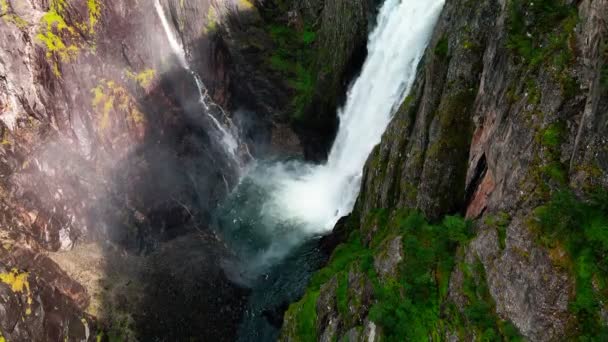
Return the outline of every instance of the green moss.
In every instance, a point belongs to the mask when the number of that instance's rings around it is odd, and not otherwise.
[[[608,336],[608,328],[602,324],[599,312],[601,303],[605,303],[608,298],[608,289],[605,284],[608,277],[608,222],[608,194],[605,190],[592,194],[588,200],[581,200],[567,190],[556,193],[548,204],[535,210],[535,220],[539,230],[539,242],[550,249],[558,245],[564,247],[571,261],[570,270],[576,281],[576,295],[570,303],[570,309],[577,319],[577,328],[570,333],[580,340],[605,340]]]
[[[338,283],[336,294],[338,311],[343,315],[346,315],[348,310],[348,276],[347,272],[342,272],[337,275]]]
[[[449,43],[447,37],[442,37],[438,42],[435,47],[434,52],[435,56],[436,56],[441,59],[447,59],[449,50]]]
[[[500,212],[494,215],[490,214],[485,216],[484,223],[488,226],[496,229],[499,240],[499,245],[502,250],[506,247],[506,230],[510,223],[511,219],[510,215],[504,212]]]
[[[473,264],[461,264],[460,268],[463,273],[463,280],[462,291],[468,301],[463,310],[464,315],[464,319],[468,324],[468,334],[475,330],[475,335],[478,336],[480,341],[524,341],[516,328],[510,322],[500,319],[495,312],[495,303],[490,294],[486,278],[485,270],[481,262],[478,260]]]
[[[528,100],[529,103],[535,105],[539,104],[541,99],[541,95],[540,90],[537,84],[533,79],[530,78],[526,80],[526,92]]]
[[[548,126],[548,127],[541,131],[541,142],[543,146],[551,148],[557,148],[563,143],[565,134],[565,129],[561,123],[555,123]]]
[[[309,45],[313,43],[316,39],[316,32],[313,31],[309,28],[305,28],[301,34],[301,40],[303,44]]]
[[[457,246],[472,237],[471,224],[459,217],[447,217],[439,224],[430,224],[420,212],[409,210],[400,210],[389,219],[386,210],[377,210],[368,221],[376,227],[377,231],[368,247],[362,244],[358,234],[352,235],[348,242],[337,248],[327,266],[316,273],[312,278],[304,298],[299,302],[291,306],[286,317],[296,318],[298,334],[302,340],[311,340],[316,337],[315,324],[309,322],[315,314],[305,307],[312,307],[311,301],[315,301],[322,285],[335,276],[337,281],[336,299],[338,304],[338,309],[344,320],[348,321],[349,286],[347,276],[347,269],[364,274],[373,285],[375,302],[370,311],[369,317],[382,327],[384,338],[388,341],[417,340],[436,332],[443,324],[441,313],[441,303],[447,297],[449,276],[454,265],[454,256]],[[402,236],[404,256],[397,277],[381,280],[377,277],[373,264],[373,256],[383,253],[384,243],[398,235]]]
[[[293,92],[293,98],[291,105],[292,118],[297,120],[302,119],[305,111],[305,107],[310,103],[314,93],[317,72],[313,69],[313,50],[310,48],[316,39],[316,33],[310,26],[306,26],[299,31],[284,25],[272,24],[266,27],[266,30],[272,39],[274,47],[267,59],[270,69],[279,73]]]
[[[545,66],[552,74],[555,80],[559,82],[565,98],[571,98],[576,94],[579,88],[579,84],[572,74],[571,70],[575,60],[574,50],[574,30],[579,21],[576,4],[570,4],[563,0],[541,0],[537,1],[517,0],[510,0],[509,5],[508,27],[509,33],[507,45],[516,55],[522,63],[530,70],[535,70],[541,66]]]
[[[475,92],[471,90],[463,90],[443,100],[442,104],[436,114],[439,116],[441,133],[438,140],[428,148],[427,154],[431,157],[448,156],[453,154],[454,150],[460,151],[468,147],[471,136],[471,124],[468,115],[468,111],[475,98]]]
[[[508,47],[518,54],[528,65],[535,66],[549,61],[547,57],[555,52],[560,53],[568,50],[567,43],[568,37],[573,31],[577,17],[576,6],[567,4],[562,0],[540,0],[532,2],[525,0],[509,0],[508,33],[509,31]],[[568,60],[562,56],[558,59],[562,62]],[[562,49],[565,44],[566,48]]]
[[[415,340],[423,340],[430,334],[435,333],[442,324],[441,311],[440,307],[447,294],[449,276],[454,265],[454,254],[458,244],[467,241],[471,236],[470,225],[460,217],[446,217],[439,225],[432,225],[425,220],[424,216],[417,212],[407,211],[397,214],[389,225],[398,231],[403,237],[403,245],[404,255],[398,276],[394,279],[381,282],[372,277],[374,285],[377,302],[370,310],[370,318],[377,323],[382,326],[384,336],[388,341]]]

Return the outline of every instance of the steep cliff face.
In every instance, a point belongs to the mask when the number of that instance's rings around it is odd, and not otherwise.
[[[373,2],[368,0],[346,1],[342,0],[334,1],[313,0],[307,1],[271,1],[259,1],[260,14],[263,19],[263,26],[246,26],[246,36],[235,36],[242,46],[243,56],[248,58],[255,55],[250,62],[251,66],[247,71],[255,70],[254,75],[270,75],[270,81],[277,85],[272,89],[266,88],[265,96],[258,96],[271,104],[266,107],[268,112],[275,116],[275,121],[290,124],[302,142],[302,147],[305,158],[318,161],[324,160],[336,133],[337,125],[336,108],[341,105],[350,82],[360,68],[366,53],[368,22],[374,10]],[[250,85],[249,91],[241,92],[242,104],[260,89]],[[239,74],[239,83],[250,78],[245,71]]]
[[[236,170],[206,129],[194,80],[172,60],[171,51],[158,49],[166,44],[165,35],[154,11],[128,2],[113,6],[95,1],[5,1],[1,3],[0,33],[2,44],[0,55],[0,112],[2,139],[1,158],[2,276],[2,292],[8,294],[0,305],[3,315],[1,334],[8,340],[35,340],[94,339],[105,323],[97,326],[96,318],[113,319],[126,308],[114,298],[136,290],[143,303],[153,297],[157,281],[142,282],[141,288],[114,292],[113,288],[150,275],[134,272],[122,273],[113,263],[125,263],[131,258],[120,255],[163,253],[170,256],[170,244],[158,253],[159,245],[178,236],[189,235],[208,246],[204,250],[208,257],[228,254],[206,226],[209,212],[236,179]],[[90,244],[102,246],[89,265],[81,262],[81,269],[71,270],[62,262],[70,258],[56,257],[57,252],[67,253],[75,247]],[[108,291],[92,294],[92,287],[85,288],[71,280],[88,267],[93,267]],[[236,306],[243,299],[241,290],[229,284],[216,264],[206,273],[234,295]],[[132,321],[124,320],[125,327],[111,327],[117,335],[134,327]],[[100,286],[86,277],[78,280],[87,285]],[[113,272],[118,274],[115,282],[102,276]],[[222,305],[209,304],[205,309],[219,310]],[[146,270],[159,270],[170,265],[157,265]],[[78,259],[78,252],[70,259]]]
[[[312,126],[325,128],[320,144],[306,143],[318,134],[297,128],[303,144],[294,132],[293,108],[308,108],[312,102],[326,101],[324,96],[313,101],[312,94],[332,93],[323,110],[335,106],[347,83],[366,37],[367,18],[365,2],[253,2],[243,0],[159,1],[167,21],[183,48],[190,69],[200,75],[207,90],[201,95],[192,74],[181,66],[152,2],[126,1],[112,3],[90,0],[0,1],[0,208],[0,336],[9,340],[93,340],[102,335],[126,340],[162,337],[178,341],[193,336],[224,340],[233,338],[247,291],[229,282],[217,261],[233,257],[208,227],[211,211],[237,180],[238,168],[211,131],[199,98],[203,95],[229,110],[255,154],[299,154],[306,144],[309,157],[321,156],[333,132],[333,112],[305,110],[324,117]],[[323,73],[324,84],[310,70],[319,68],[323,61],[334,66]],[[339,12],[348,9],[353,14],[343,18]],[[295,62],[306,53],[302,66]],[[319,54],[332,45],[331,53]]]
[[[608,3],[604,1],[481,1],[472,6],[469,1],[448,0],[411,92],[395,115],[380,144],[368,160],[357,205],[349,220],[350,236],[345,244],[337,249],[328,266],[317,274],[303,300],[289,307],[282,336],[284,340],[337,339],[362,340],[416,338],[439,340],[503,339],[524,338],[535,342],[589,336],[602,339],[606,337],[604,269],[607,213],[606,208],[607,172],[608,88],[606,84]],[[463,214],[469,221],[449,215]]]

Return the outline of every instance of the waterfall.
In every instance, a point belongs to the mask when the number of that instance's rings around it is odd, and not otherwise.
[[[326,163],[321,165],[314,165],[297,162],[276,163],[260,161],[248,172],[218,211],[219,228],[223,237],[239,257],[241,264],[226,267],[232,278],[247,283],[254,282],[261,275],[282,262],[292,252],[312,237],[331,231],[338,219],[350,213],[360,190],[362,173],[366,160],[373,149],[379,142],[394,114],[409,92],[415,79],[418,65],[425,51],[434,27],[443,6],[444,0],[386,0],[378,15],[377,25],[370,35],[368,43],[368,55],[361,72],[348,93],[345,105],[339,112],[340,124],[337,136]]]
[[[199,95],[199,102],[202,106],[207,117],[212,123],[211,129],[227,154],[235,162],[239,169],[243,169],[245,165],[251,158],[246,144],[239,139],[238,130],[224,110],[211,99],[205,86],[200,76],[193,70],[189,66],[186,53],[183,42],[177,36],[165,13],[164,9],[159,0],[155,0],[154,5],[157,14],[160,20],[171,49],[178,61],[181,67],[189,73],[193,78],[197,87]],[[220,116],[221,122],[216,116]]]
[[[331,230],[339,218],[350,213],[360,190],[363,167],[370,153],[379,142],[393,115],[410,90],[416,76],[416,71],[430,38],[434,27],[443,6],[444,0],[386,0],[379,12],[377,25],[369,37],[368,46],[368,56],[361,73],[348,93],[345,105],[339,112],[340,125],[338,133],[326,163],[318,166],[310,166],[296,174],[279,165],[273,168],[274,178],[278,181],[271,205],[268,208],[284,218],[298,222],[311,233],[319,233]]]

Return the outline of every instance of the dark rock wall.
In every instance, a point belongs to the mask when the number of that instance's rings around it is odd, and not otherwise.
[[[406,208],[418,209],[432,220],[440,220],[447,214],[460,214],[474,221],[476,236],[458,253],[458,261],[470,264],[481,263],[487,287],[498,317],[510,321],[525,338],[534,341],[562,340],[582,332],[570,307],[576,292],[576,283],[572,268],[564,267],[565,252],[558,241],[550,247],[539,243],[539,232],[535,225],[535,210],[561,191],[571,191],[584,200],[596,192],[608,189],[608,167],[606,163],[608,124],[608,90],[606,79],[608,28],[607,23],[608,5],[607,1],[560,1],[556,2],[484,1],[448,0],[422,64],[411,93],[401,106],[379,145],[369,158],[365,169],[361,193],[351,218],[351,228],[359,231],[365,245],[376,237],[380,225],[372,223],[380,208],[391,219],[395,213]],[[450,279],[449,300],[461,310],[465,309],[463,271],[457,266]],[[321,307],[330,302],[329,283],[321,287],[315,315],[334,316],[334,322],[344,319],[335,307],[329,315]],[[283,339],[298,340],[298,324],[286,318]],[[354,326],[342,325],[329,332],[331,336],[342,338]],[[366,322],[363,340],[379,334],[373,323]],[[382,252],[399,260],[399,254],[389,248]],[[322,336],[328,329],[317,327],[316,336]],[[444,339],[458,339],[458,334],[447,334]],[[495,217],[509,218],[498,225]],[[303,308],[299,303],[290,312]]]

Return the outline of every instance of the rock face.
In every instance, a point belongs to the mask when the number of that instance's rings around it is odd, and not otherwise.
[[[427,332],[433,339],[466,340],[487,336],[488,330],[476,326],[484,320],[473,314],[484,301],[498,319],[493,329],[507,339],[514,331],[530,341],[562,340],[583,334],[582,317],[591,314],[597,339],[606,328],[605,322],[599,323],[604,302],[600,299],[593,310],[585,313],[577,308],[588,283],[593,298],[604,298],[601,285],[589,278],[600,279],[601,270],[588,277],[575,270],[581,262],[580,251],[570,245],[570,236],[583,239],[583,220],[573,222],[569,237],[547,234],[540,217],[547,207],[554,208],[559,193],[568,192],[584,203],[608,189],[607,141],[608,127],[608,87],[606,82],[608,34],[608,1],[481,1],[472,6],[466,1],[448,0],[419,70],[414,87],[395,115],[380,144],[368,159],[360,194],[348,227],[360,237],[364,250],[374,253],[376,272],[380,289],[395,283],[403,274],[382,279],[392,261],[404,266],[409,260],[401,260],[402,250],[393,244],[390,235],[400,233],[395,225],[413,225],[408,221],[400,221],[400,214],[405,208],[418,210],[433,221],[440,222],[445,215],[462,214],[472,221],[475,235],[460,242],[449,284],[448,296],[441,300],[442,323]],[[327,330],[310,331],[296,325],[293,317],[311,317],[309,311],[301,311],[315,292],[312,287],[302,301],[293,305],[288,312],[282,336],[283,340],[302,340],[303,332],[324,337]],[[337,309],[322,314],[341,324],[331,332],[339,341],[349,335],[352,328],[362,332],[362,322],[343,323],[351,315]],[[318,304],[340,296],[326,293],[322,284],[317,300],[316,321],[322,316]],[[377,308],[383,308],[387,300],[385,293],[376,289],[373,299]],[[414,321],[399,321],[401,326],[418,326]],[[453,312],[463,313],[465,320],[454,320]],[[384,241],[385,247],[378,247],[376,239]],[[593,245],[592,249],[602,252],[603,248]],[[412,300],[406,295],[401,301]]]
[[[201,97],[230,111],[252,153],[259,155],[299,155],[320,158],[331,141],[335,127],[334,111],[365,50],[368,6],[365,1],[258,2],[243,0],[159,0],[169,28],[183,49],[189,70],[184,69],[153,3],[70,0],[29,1],[1,0],[0,7],[0,237],[4,247],[0,251],[0,335],[10,341],[95,340],[99,337],[122,340],[161,338],[180,341],[191,337],[231,341],[236,333],[247,291],[229,282],[219,262],[233,257],[208,227],[212,210],[236,182],[239,170],[211,129]],[[280,63],[300,56],[282,56],[288,43],[300,52],[307,48],[305,65]],[[305,113],[299,124],[290,114],[296,103]],[[201,95],[191,71],[199,75],[206,88]],[[330,69],[317,77],[317,72],[327,64]]]

